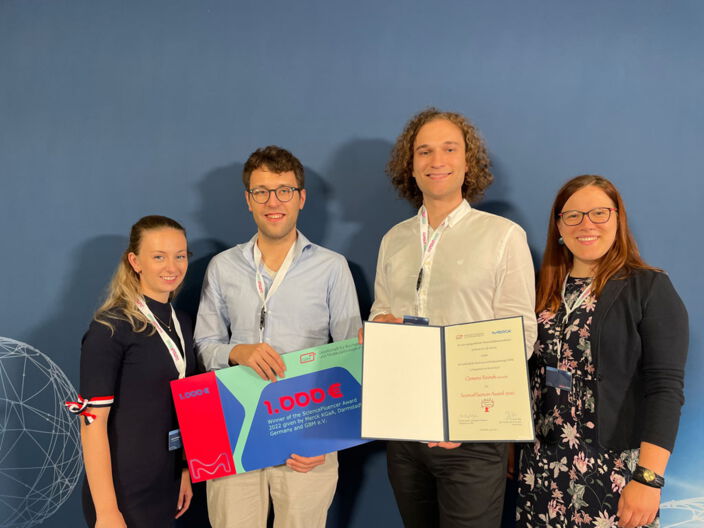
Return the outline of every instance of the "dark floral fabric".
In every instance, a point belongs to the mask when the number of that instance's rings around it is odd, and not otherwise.
[[[556,314],[545,310],[538,315],[538,339],[531,362],[531,384],[537,440],[532,446],[525,446],[521,455],[516,520],[516,526],[527,528],[543,527],[558,528],[579,527],[616,528],[618,520],[616,514],[621,491],[630,478],[640,455],[637,449],[619,452],[600,448],[597,439],[595,405],[596,390],[595,367],[591,353],[590,336],[592,320],[597,300],[590,294],[563,324],[565,312],[563,305]],[[560,390],[545,385],[547,366],[558,367],[572,373],[572,391]],[[589,284],[591,279],[570,278],[567,282],[565,296],[567,303],[571,306]],[[659,518],[650,527],[659,527]]]

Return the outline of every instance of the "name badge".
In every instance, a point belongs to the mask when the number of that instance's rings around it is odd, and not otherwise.
[[[554,367],[546,367],[546,386],[553,387],[562,390],[571,391],[572,383],[572,374],[565,370],[561,370]]]
[[[180,431],[181,430],[177,429],[168,432],[168,451],[174,451],[182,447],[182,443]]]

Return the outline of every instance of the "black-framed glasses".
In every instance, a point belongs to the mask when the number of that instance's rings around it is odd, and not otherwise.
[[[612,212],[617,212],[617,208],[602,207],[598,207],[587,211],[570,210],[564,211],[558,215],[566,226],[575,226],[581,224],[586,214],[592,223],[597,224],[602,224],[609,221]]]
[[[275,193],[278,200],[282,202],[289,202],[293,197],[295,192],[300,190],[300,188],[289,186],[280,186],[275,189],[270,189],[259,187],[248,190],[249,194],[256,203],[263,204],[269,200],[271,193]]]

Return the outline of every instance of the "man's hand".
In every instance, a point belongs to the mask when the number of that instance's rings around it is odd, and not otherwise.
[[[275,382],[277,377],[284,378],[285,365],[279,354],[269,345],[265,343],[258,343],[249,345],[237,345],[230,351],[229,360],[231,364],[237,364],[247,366],[251,368],[263,379]]]
[[[374,317],[373,322],[379,322],[394,323],[399,324],[403,323],[403,319],[397,317],[392,314],[380,314]],[[363,345],[364,339],[363,328],[358,329],[358,343]]]
[[[396,316],[392,314],[380,314],[375,316],[373,320],[375,322],[379,322],[392,323],[401,324],[403,323],[403,319]]]
[[[429,448],[438,447],[440,447],[446,449],[453,449],[458,448],[461,444],[462,443],[452,442],[428,442],[427,444]]]
[[[325,462],[326,455],[322,455],[313,457],[304,457],[293,453],[290,458],[285,462],[287,466],[297,472],[306,473]]]
[[[460,446],[463,445],[459,442],[428,442],[428,447],[441,447],[444,449],[456,449]]]
[[[633,528],[649,524],[655,519],[659,506],[661,493],[660,489],[651,487],[632,480],[623,488],[618,505],[618,511],[617,515],[619,520],[618,525],[621,528]]]

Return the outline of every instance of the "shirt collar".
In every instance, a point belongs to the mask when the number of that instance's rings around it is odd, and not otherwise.
[[[303,252],[307,247],[312,246],[312,244],[297,228],[297,238],[294,244],[294,256],[293,261],[295,261]],[[255,233],[251,239],[245,244],[245,255],[252,265],[254,262],[253,249],[259,233]]]
[[[445,220],[447,221],[447,227],[451,228],[461,220],[465,215],[469,213],[472,209],[470,205],[467,201],[463,199],[459,205],[452,211],[448,215]],[[418,215],[420,219],[421,209],[419,209]]]

